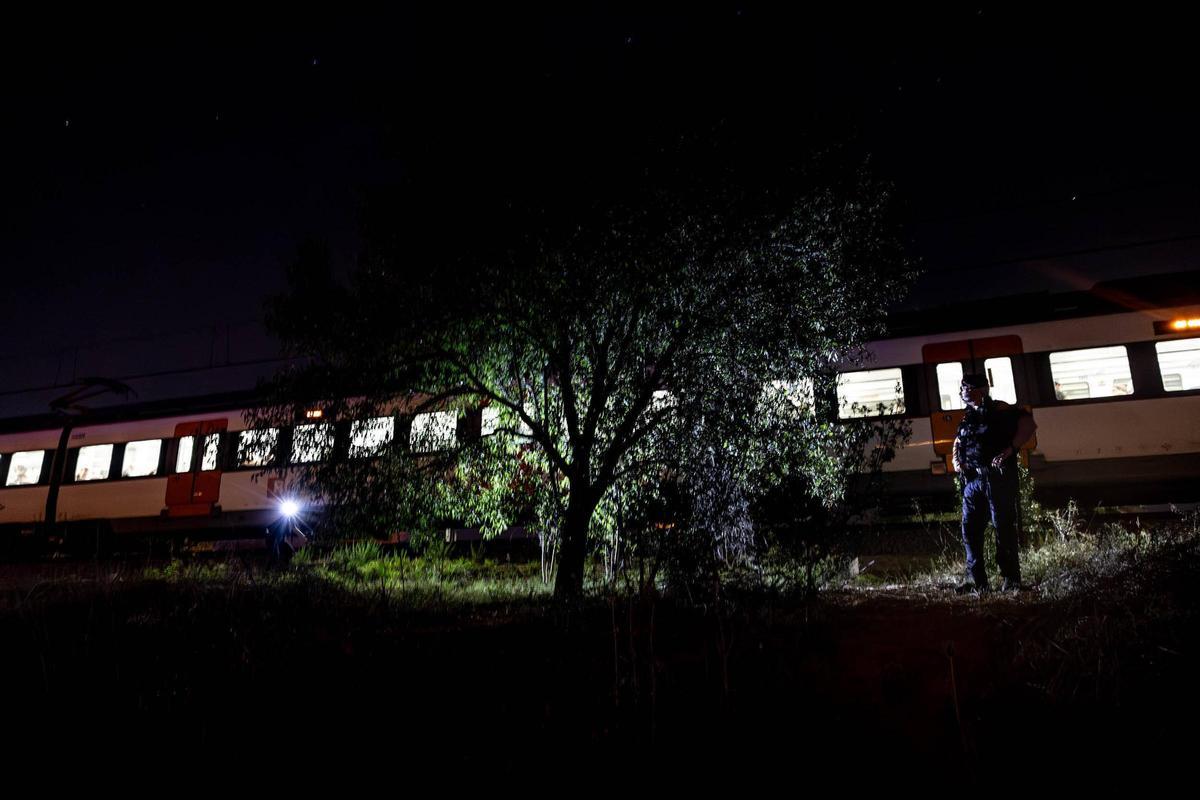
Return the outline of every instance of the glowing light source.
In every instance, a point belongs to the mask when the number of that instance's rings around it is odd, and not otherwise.
[[[299,504],[294,500],[288,499],[280,502],[279,506],[279,510],[282,516],[290,518],[297,516],[299,514],[300,508]]]
[[[1191,332],[1200,331],[1200,317],[1185,317],[1172,320],[1159,320],[1154,322],[1155,335],[1163,335],[1184,332]]]
[[[323,410],[319,409],[310,409],[305,412],[306,419],[319,419],[323,418]]]

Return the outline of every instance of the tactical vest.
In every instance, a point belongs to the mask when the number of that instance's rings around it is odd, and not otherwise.
[[[1003,402],[985,398],[979,409],[968,406],[958,430],[960,460],[965,472],[984,473],[994,458],[1012,444],[1016,431],[1020,410]],[[1013,460],[1011,456],[1006,461],[1005,468]]]

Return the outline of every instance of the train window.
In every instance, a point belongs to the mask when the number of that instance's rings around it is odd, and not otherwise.
[[[114,445],[109,444],[80,447],[78,454],[74,477],[75,481],[91,481],[108,479],[112,460]]]
[[[504,423],[501,418],[503,411],[498,405],[482,408],[480,435],[485,436],[493,435],[499,431]],[[515,422],[517,434],[523,436],[532,436],[532,430],[524,421],[517,418],[509,422],[510,426]],[[536,410],[531,406],[527,406],[526,411],[532,418]]]
[[[994,399],[1013,404],[1017,402],[1011,357],[987,358],[984,363],[984,368],[990,387],[990,396]]]
[[[453,446],[455,439],[457,420],[455,412],[431,412],[416,415],[413,419],[410,437],[410,445],[413,450],[419,452],[428,452],[445,449]]]
[[[195,437],[191,436],[186,436],[179,439],[175,468],[175,473],[185,473],[190,471]]]
[[[275,451],[278,438],[278,429],[274,428],[242,431],[239,436],[237,456],[237,465],[243,467],[258,467],[270,465],[275,459]]]
[[[158,470],[162,442],[158,439],[127,442],[125,449],[121,473],[121,477],[138,477],[155,475]]]
[[[965,407],[961,397],[960,387],[963,375],[963,365],[959,362],[947,362],[936,365],[936,371],[941,410],[960,410]]]
[[[492,406],[482,409],[481,418],[481,436],[486,436],[494,434],[500,426],[500,408],[495,406]]]
[[[1164,391],[1180,391],[1200,389],[1200,338],[1192,338],[1169,341],[1157,342],[1156,347],[1158,361]]]
[[[941,411],[960,410],[966,407],[961,398],[961,383],[964,372],[962,362],[946,362],[936,365],[936,371]],[[992,398],[1009,403],[1016,403],[1015,381],[1013,376],[1012,361],[1010,357],[987,358],[984,363],[984,369],[990,388],[989,394]]]
[[[218,466],[218,460],[220,440],[220,433],[213,433],[207,435],[204,441],[204,449],[202,453],[201,470],[206,471],[216,470]]]
[[[349,457],[367,457],[381,454],[386,445],[393,440],[395,433],[395,417],[388,416],[354,421],[351,426]]]
[[[293,431],[293,441],[291,459],[291,464],[310,463],[324,460],[328,458],[334,448],[335,433],[334,426],[329,423],[297,425]]]
[[[488,436],[497,433],[505,423],[502,419],[503,410],[499,405],[482,408],[480,436]],[[514,414],[508,423],[510,426],[515,424],[515,428],[509,428],[510,431],[515,430],[516,434],[527,437],[532,436],[532,429],[522,420]],[[526,411],[530,417],[535,417],[536,409],[532,406],[526,406]]]
[[[896,368],[840,373],[837,378],[838,412],[840,419],[905,413],[905,406],[901,368]]]
[[[532,427],[523,419],[520,418],[517,429],[517,434],[526,437],[533,437],[533,432]],[[538,410],[536,404],[526,404],[524,408],[526,415],[532,420],[538,420]]]
[[[43,450],[12,453],[5,486],[34,485],[38,483],[42,469],[45,454]]]
[[[1074,400],[1129,395],[1134,391],[1128,357],[1124,345],[1053,353],[1048,357],[1057,400]]]

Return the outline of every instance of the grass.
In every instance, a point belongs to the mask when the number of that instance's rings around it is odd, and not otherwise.
[[[220,586],[232,591],[273,591],[301,585],[314,594],[327,594],[352,603],[360,599],[385,597],[388,601],[414,608],[530,601],[549,597],[551,588],[540,581],[537,564],[503,561],[478,555],[473,557],[456,557],[445,551],[416,555],[386,550],[378,544],[367,540],[322,551],[310,547],[298,552],[286,568],[272,569],[257,561],[234,559],[218,561],[175,560],[147,568],[136,577],[149,581],[160,581],[182,588],[199,588],[205,585]]]
[[[550,602],[552,587],[541,580],[537,562],[491,558],[480,549],[466,558],[437,543],[416,554],[385,549],[373,541],[362,541],[327,549],[309,548],[299,551],[286,569],[268,569],[258,560],[175,559],[146,566],[122,565],[108,578],[109,588],[157,582],[182,590],[266,593],[302,588],[312,596],[326,595],[340,604],[379,600],[411,609],[464,608],[477,605]],[[1019,597],[1028,602],[1068,601],[1112,586],[1163,558],[1169,549],[1187,548],[1200,539],[1200,512],[1143,524],[1140,519],[1095,522],[1072,504],[1060,510],[1037,509],[1025,536],[1035,541],[1021,550],[1022,575],[1030,591]],[[816,564],[823,587],[845,593],[887,591],[934,597],[944,595],[963,575],[962,553],[949,521],[929,517],[933,522],[924,539],[940,543],[940,552],[908,562],[863,563],[858,574],[848,578],[837,560]],[[783,599],[803,595],[796,588],[810,579],[802,565],[788,562],[772,568],[769,558],[752,575],[745,569],[726,575],[725,595]],[[619,579],[608,585],[598,578],[588,582],[593,597],[623,596],[643,588]],[[989,528],[985,546],[989,566],[995,571],[994,538]],[[52,594],[49,583],[39,590]]]
[[[946,590],[962,576],[962,556],[941,555],[929,568],[887,576],[859,576],[842,587],[851,594],[884,590],[907,601],[930,600],[974,608],[984,615],[998,615],[1013,648],[1003,685],[990,700],[994,703],[1034,704],[1042,715],[1051,707],[1070,714],[1084,707],[1118,710],[1131,727],[1149,725],[1162,732],[1164,716],[1155,716],[1153,709],[1194,708],[1197,702],[1191,671],[1195,668],[1200,628],[1200,513],[1192,512],[1144,522],[1139,518],[1097,521],[1072,504],[1062,509],[1044,511],[1031,533],[1036,542],[1020,550],[1022,574],[1029,591],[1015,595],[994,593],[984,597],[951,598]],[[994,546],[988,554],[994,568]]]
[[[1191,687],[1197,652],[1196,586],[1200,586],[1200,525],[1195,514],[1150,525],[1093,523],[1066,509],[1067,519],[1021,555],[1035,590],[1016,597],[954,598],[944,586],[958,571],[949,553],[940,565],[882,584],[869,576],[839,583],[815,597],[789,591],[727,592],[719,601],[594,592],[581,606],[555,605],[535,563],[509,563],[477,553],[465,558],[436,547],[414,556],[389,552],[369,543],[301,553],[286,570],[237,559],[175,561],[49,582],[0,604],[0,682],[9,687],[8,730],[25,742],[49,741],[66,728],[80,741],[149,750],[161,742],[186,751],[257,751],[264,741],[292,742],[334,764],[330,752],[407,754],[410,763],[487,764],[501,771],[523,770],[519,752],[570,763],[564,752],[582,742],[575,755],[601,753],[614,768],[676,748],[682,753],[719,752],[731,763],[764,763],[774,749],[788,770],[824,770],[839,760],[909,770],[925,765],[947,781],[987,775],[1027,753],[1055,752],[1065,768],[1073,752],[1092,764],[1113,747],[1127,764],[1150,764],[1183,740],[1164,739],[1172,718],[1198,705]]]
[[[1098,507],[1085,511],[1073,500],[1061,508],[1045,508],[1034,498],[1033,481],[1028,471],[1022,466],[1018,502],[1021,546],[1019,554],[1023,582],[1045,598],[1066,598],[1159,548],[1183,539],[1195,540],[1200,534],[1200,512],[1176,512],[1169,516],[1152,515],[1145,520],[1116,513],[1120,510]],[[917,500],[895,529],[884,527],[872,545],[890,553],[889,540],[897,538],[929,555],[908,560],[907,566],[886,563],[838,583],[843,588],[907,588],[932,593],[961,582],[965,572],[957,506],[962,503],[960,492],[950,510],[924,508]],[[992,586],[1000,585],[997,568],[994,530],[989,524],[984,537],[984,561],[988,565]]]

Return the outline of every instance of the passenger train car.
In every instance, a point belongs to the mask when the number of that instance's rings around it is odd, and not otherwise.
[[[869,368],[848,370],[837,375],[835,397],[817,398],[816,412],[843,418],[871,416],[909,421],[912,438],[884,468],[888,493],[901,500],[922,495],[950,495],[953,491],[949,453],[963,411],[957,388],[964,371],[986,372],[994,397],[1031,408],[1038,425],[1037,437],[1025,449],[1041,497],[1053,503],[1071,497],[1114,505],[1188,503],[1200,501],[1200,273],[1188,273],[1098,285],[1088,292],[1017,297],[936,312],[898,316],[891,321],[892,337],[871,343]],[[260,537],[265,527],[280,519],[286,478],[263,473],[267,468],[297,466],[329,458],[370,458],[386,447],[431,447],[486,430],[485,411],[460,418],[449,412],[414,414],[401,405],[375,420],[324,420],[318,407],[289,429],[246,430],[244,411],[256,401],[250,392],[105,409],[77,419],[53,415],[0,421],[0,550],[37,540],[39,532],[92,544],[139,534],[166,541]]]
[[[1088,292],[1014,297],[930,313],[903,315],[891,321],[892,338],[871,343],[871,368],[838,375],[839,414],[905,417],[912,426],[911,441],[884,467],[889,493],[899,498],[952,492],[950,452],[964,409],[957,389],[963,372],[985,372],[994,398],[1030,408],[1038,425],[1036,436],[1024,449],[1039,498],[1055,504],[1073,498],[1091,504],[1146,506],[1200,502],[1200,271],[1098,284]]]
[[[247,430],[244,411],[254,405],[254,394],[245,393],[105,409],[78,420],[52,416],[10,420],[0,423],[0,551],[39,541],[39,533],[66,541],[74,550],[104,549],[142,534],[164,542],[261,540],[265,529],[294,512],[295,499],[287,490],[287,468],[335,458],[372,458],[388,447],[398,446],[401,429],[418,448],[430,448],[467,433],[465,421],[446,411],[409,415],[400,400],[386,417],[338,422],[323,420],[317,407],[295,425],[284,429]]]

